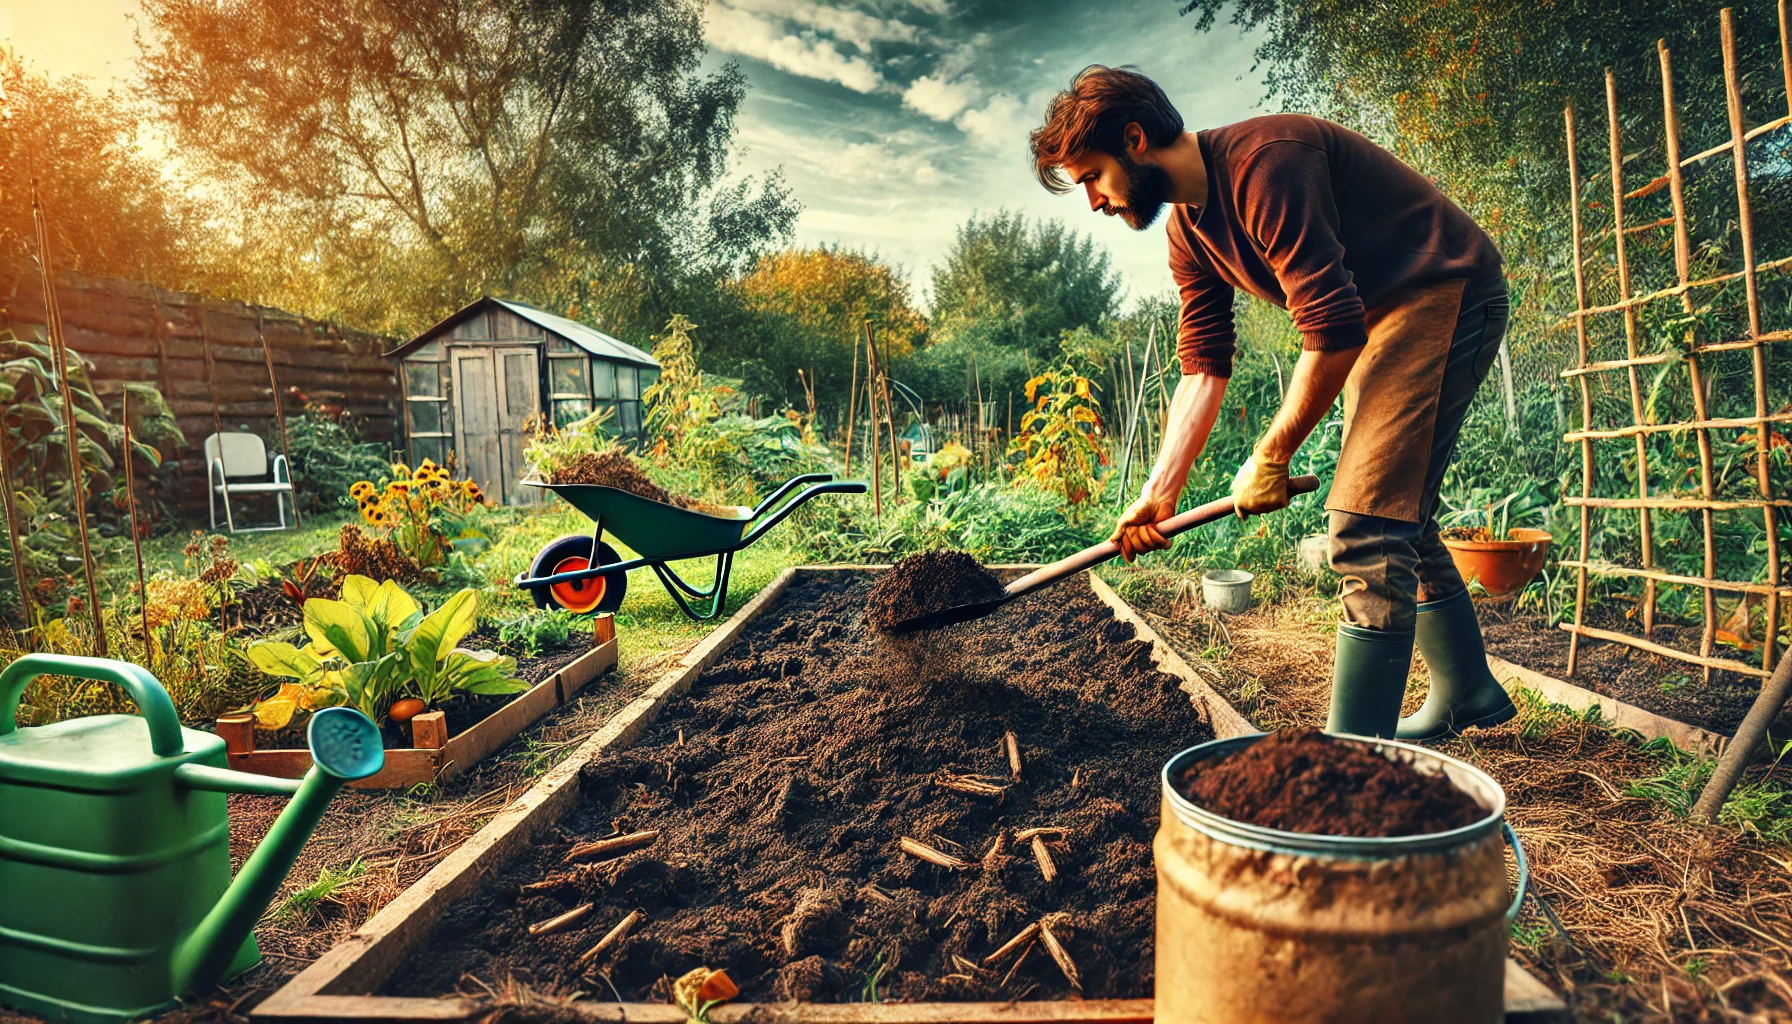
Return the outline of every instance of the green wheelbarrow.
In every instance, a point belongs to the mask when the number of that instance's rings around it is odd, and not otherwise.
[[[866,492],[866,482],[834,479],[830,474],[806,474],[790,479],[752,509],[741,507],[733,514],[708,514],[645,498],[617,488],[591,484],[550,484],[528,479],[524,483],[554,491],[596,524],[592,534],[571,534],[552,541],[537,554],[527,572],[517,575],[514,585],[529,590],[538,606],[582,613],[616,611],[626,595],[628,571],[645,566],[651,567],[681,610],[694,621],[715,619],[724,607],[734,554],[757,540],[797,508],[819,494]],[[714,579],[707,589],[696,587],[681,578],[667,562],[716,556]],[[636,552],[638,557],[626,561],[602,538],[606,530]]]

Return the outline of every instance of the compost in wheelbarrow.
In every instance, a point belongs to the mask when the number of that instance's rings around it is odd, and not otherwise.
[[[684,614],[699,621],[716,618],[724,608],[733,554],[757,540],[810,498],[832,493],[865,493],[864,481],[836,480],[829,474],[803,474],[788,480],[752,509],[742,507],[730,515],[683,508],[604,485],[524,482],[554,491],[595,523],[594,533],[562,536],[544,547],[515,584],[531,591],[539,607],[558,607],[579,613],[614,611],[623,604],[629,570],[650,566]],[[671,568],[668,562],[715,556],[714,580],[706,589],[690,584]],[[626,561],[602,537],[607,531],[633,550],[637,557]]]

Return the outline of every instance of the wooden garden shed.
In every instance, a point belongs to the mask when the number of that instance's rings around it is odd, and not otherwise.
[[[457,469],[474,479],[492,500],[512,505],[538,500],[539,490],[518,484],[528,469],[523,459],[527,427],[534,421],[564,426],[602,407],[612,410],[608,430],[623,437],[639,437],[642,429],[641,393],[659,377],[659,365],[647,352],[586,325],[519,302],[484,295],[389,354],[401,363],[406,447],[413,465],[429,458],[441,465],[454,453]]]

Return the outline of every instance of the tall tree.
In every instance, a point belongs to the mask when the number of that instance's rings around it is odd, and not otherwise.
[[[415,329],[481,291],[617,306],[611,283],[625,278],[627,305],[663,305],[691,276],[728,271],[789,230],[795,212],[780,181],[722,187],[744,76],[732,63],[704,74],[700,0],[443,0],[431,3],[343,0],[144,0],[143,87],[164,113],[179,143],[211,177],[236,187],[245,222],[234,226],[252,278],[245,287],[271,292],[308,311],[338,313],[367,326],[402,332]]]
[[[826,247],[790,250],[764,257],[734,285],[735,294],[756,322],[751,330],[711,336],[705,345],[705,366],[744,379],[750,389],[802,409],[805,399],[796,372],[801,369],[815,387],[818,408],[830,423],[843,420],[851,387],[855,346],[863,347],[863,323],[870,318],[878,329],[879,350],[894,359],[906,358],[925,338],[927,322],[912,306],[908,286],[900,269],[858,252]],[[864,355],[858,359],[863,380]]]
[[[190,202],[164,180],[158,168],[138,148],[138,121],[127,99],[113,92],[97,92],[80,78],[54,78],[31,71],[20,58],[0,51],[0,91],[7,97],[0,118],[0,264],[13,271],[24,259],[36,257],[29,181],[34,171],[49,230],[55,269],[150,280],[169,287],[183,287],[192,281],[197,216]]]

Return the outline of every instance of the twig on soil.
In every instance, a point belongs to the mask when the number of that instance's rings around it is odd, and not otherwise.
[[[1001,799],[1005,794],[1008,787],[1004,785],[996,785],[986,781],[984,776],[958,775],[948,772],[941,772],[935,778],[934,783],[941,788],[967,795],[990,798]]]
[[[631,912],[596,944],[579,957],[573,966],[580,968],[594,961],[608,950],[620,944],[634,927],[645,917],[639,909]]]
[[[860,894],[876,902],[887,904],[895,902],[894,897],[874,884],[867,884],[859,889]]]
[[[1080,788],[1080,766],[1074,770],[1072,779],[1070,783],[1071,788]]]
[[[791,763],[810,760],[810,755],[795,755],[770,759],[767,763],[775,764]]]
[[[998,988],[1005,988],[1029,956],[1038,943],[1034,941],[1028,943],[1014,963],[1006,973],[999,984]]]
[[[983,960],[983,967],[992,967],[1016,949],[1036,938],[1040,930],[1040,924],[1035,922],[1024,929]]]
[[[993,867],[998,857],[1004,856],[1008,852],[1009,846],[1008,834],[1006,829],[999,829],[989,849],[980,860],[985,868]]]
[[[968,975],[973,973],[980,973],[984,971],[984,968],[972,961],[959,954],[953,954],[951,958],[955,966]]]
[[[609,857],[647,846],[656,841],[660,834],[658,830],[647,830],[576,845],[566,854],[565,862],[571,862]]]
[[[574,884],[588,872],[583,866],[572,871],[555,873],[537,882],[525,884],[519,887],[519,896],[528,896],[554,891]]]
[[[681,727],[677,732],[677,741],[676,739],[677,746],[681,747],[685,746],[685,735],[684,731]]]
[[[968,870],[972,865],[961,859],[945,853],[920,841],[907,837],[900,837],[899,844],[901,850],[909,855],[944,868],[955,870]]]
[[[1046,826],[1048,827],[1034,827],[1021,830],[1014,837],[1016,842],[1028,842],[1036,837],[1047,838],[1051,840],[1062,840],[1067,831],[1064,827]]]
[[[567,929],[578,922],[591,912],[594,905],[588,902],[555,917],[529,926],[528,931],[531,936],[551,935]]]
[[[1054,882],[1057,876],[1057,867],[1043,839],[1036,834],[1031,840],[1032,851],[1039,866],[1045,881],[1049,883]]]
[[[1004,744],[1012,775],[1015,782],[1021,781],[1022,775],[1022,763],[1016,736],[1013,731],[1005,731],[1004,736]]]
[[[1042,919],[1039,923],[1039,934],[1041,940],[1074,990],[1081,991],[1080,975],[1073,959],[1051,930],[1047,919]]]

